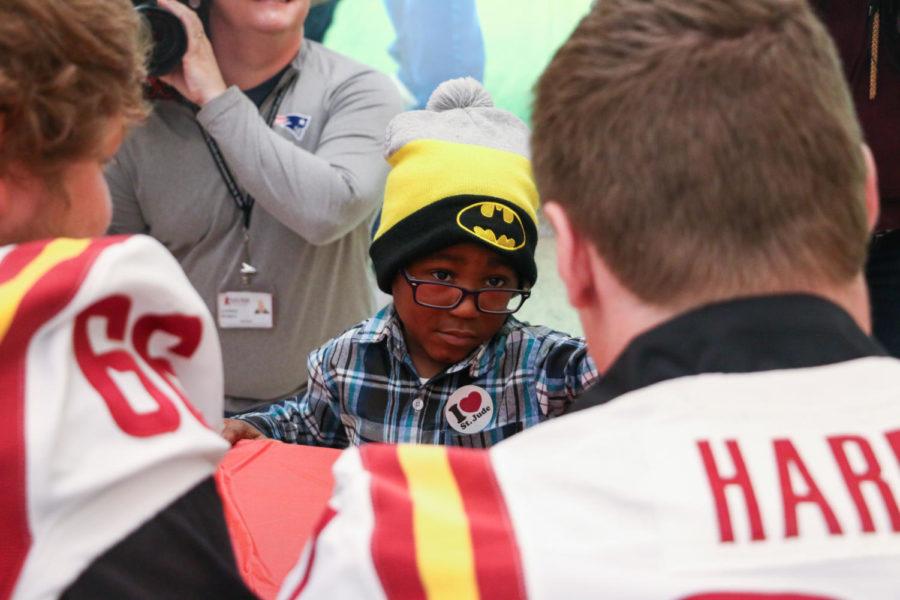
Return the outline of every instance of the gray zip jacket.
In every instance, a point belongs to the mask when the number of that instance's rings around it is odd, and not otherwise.
[[[260,109],[234,86],[195,113],[193,108],[177,101],[158,101],[149,120],[129,136],[106,172],[115,208],[110,233],[148,233],[171,250],[214,315],[219,292],[243,290],[239,270],[244,257],[242,215],[215,163],[197,123],[215,140],[239,185],[256,200],[249,231],[252,263],[258,270],[251,291],[274,292],[274,329],[219,329],[223,353],[226,396],[246,399],[226,401],[227,410],[239,410],[294,394],[307,380],[305,356],[321,343],[372,314],[374,309],[368,273],[369,226],[373,212],[380,206],[387,169],[381,146],[386,125],[402,108],[401,95],[388,77],[306,39],[300,52]],[[286,87],[274,126],[268,127],[262,116]]]

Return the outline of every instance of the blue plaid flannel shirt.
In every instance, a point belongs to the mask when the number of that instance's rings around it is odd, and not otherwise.
[[[465,359],[422,383],[406,349],[401,324],[391,304],[373,316],[312,352],[308,357],[309,382],[306,392],[273,405],[266,411],[238,416],[271,438],[287,442],[340,448],[369,442],[434,444],[485,448],[541,421],[563,414],[574,398],[593,385],[599,376],[595,364],[587,353],[585,341],[541,326],[530,326],[510,316],[496,335]],[[444,407],[453,392],[468,384],[482,387],[495,402],[492,420],[484,431],[470,434],[459,433],[448,425]]]

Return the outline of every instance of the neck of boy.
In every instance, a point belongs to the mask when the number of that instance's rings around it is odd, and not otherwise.
[[[415,352],[410,347],[410,356],[418,374],[422,378],[430,379],[448,367],[449,365],[435,361],[423,352],[419,353]]]
[[[273,77],[291,62],[300,50],[302,42],[302,32],[290,31],[275,33],[236,32],[225,24],[219,24],[215,19],[211,19],[210,26],[211,42],[225,85],[234,85],[243,90],[251,89]]]
[[[430,356],[421,345],[414,340],[409,335],[405,335],[405,341],[409,355],[418,374],[422,378],[430,379],[448,367],[449,364],[437,361]]]

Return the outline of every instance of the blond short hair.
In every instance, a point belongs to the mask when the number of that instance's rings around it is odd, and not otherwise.
[[[52,178],[67,164],[98,153],[108,129],[104,125],[113,117],[124,117],[127,122],[142,119],[147,109],[141,94],[147,43],[141,33],[137,14],[128,0],[3,0],[0,4],[0,176],[6,175],[13,164],[20,164],[32,173]]]
[[[542,198],[560,202],[576,226],[592,241],[622,284],[644,302],[667,306],[768,291],[792,285],[848,282],[859,274],[865,258],[868,235],[865,202],[866,173],[861,134],[832,41],[804,0],[600,0],[559,50],[536,87],[532,160]]]

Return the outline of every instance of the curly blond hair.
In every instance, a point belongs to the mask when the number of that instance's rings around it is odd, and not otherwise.
[[[146,116],[147,108],[142,95],[148,39],[142,32],[138,16],[128,0],[3,0],[0,4],[0,176],[6,175],[13,164],[19,164],[34,174],[52,178],[68,163],[99,153],[110,118],[123,117],[127,123],[134,123]]]

